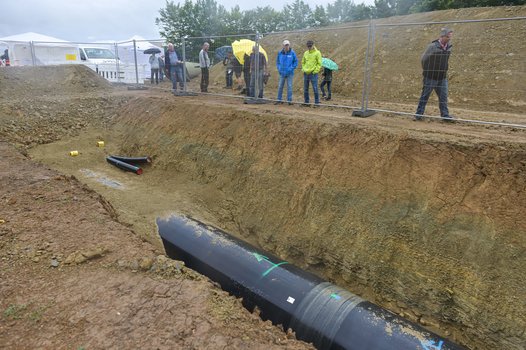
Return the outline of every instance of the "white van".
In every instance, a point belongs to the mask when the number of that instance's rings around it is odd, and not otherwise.
[[[115,55],[109,48],[92,46],[79,46],[79,56],[80,60],[84,63],[93,64],[117,64]]]

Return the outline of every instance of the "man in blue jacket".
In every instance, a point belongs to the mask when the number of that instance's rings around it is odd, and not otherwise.
[[[283,88],[286,79],[287,82],[287,100],[290,106],[292,103],[292,88],[294,72],[298,64],[296,53],[291,48],[289,40],[283,40],[283,49],[279,52],[277,56],[276,63],[277,69],[280,76],[278,88],[278,93],[277,100],[276,104],[280,104],[282,100]]]

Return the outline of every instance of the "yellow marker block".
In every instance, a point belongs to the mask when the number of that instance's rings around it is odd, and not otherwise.
[[[66,54],[65,57],[66,55],[66,60],[69,61],[76,61],[77,59],[77,58],[76,54]]]
[[[104,145],[104,141],[98,141],[97,143],[97,147],[104,147],[105,143]]]
[[[71,151],[69,152],[70,156],[78,156],[79,154],[79,152],[75,150],[76,151]]]

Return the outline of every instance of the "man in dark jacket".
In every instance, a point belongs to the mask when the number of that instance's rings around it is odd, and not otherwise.
[[[251,53],[250,58],[250,90],[249,97],[255,97],[257,92],[259,98],[263,98],[264,82],[264,76],[267,72],[267,61],[265,55],[261,52],[254,46]],[[256,51],[259,53],[256,56]],[[257,81],[257,87],[256,84],[256,79]]]
[[[251,96],[250,93],[250,84],[251,74],[250,70],[251,64],[249,55],[245,53],[243,59],[244,59],[243,68],[243,73],[245,84],[245,88],[240,92],[246,94],[246,96]]]
[[[448,64],[452,46],[450,42],[453,31],[447,28],[442,28],[439,39],[435,40],[428,46],[421,59],[423,71],[423,86],[421,95],[415,117],[416,120],[421,120],[423,116],[427,102],[433,90],[435,90],[439,99],[439,106],[441,117],[445,120],[450,120],[454,118],[449,115],[447,103],[448,103],[448,82],[447,78]]]

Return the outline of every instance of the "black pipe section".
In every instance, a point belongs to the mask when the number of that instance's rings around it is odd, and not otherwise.
[[[151,163],[151,158],[146,156],[147,157],[129,157],[121,156],[111,155],[111,157],[120,161],[130,164],[142,164]]]
[[[111,156],[110,156],[106,158],[107,162],[123,170],[124,170],[136,173],[137,175],[141,175],[143,170],[139,167],[127,163],[117,159]]]
[[[251,311],[257,306],[263,319],[283,326],[284,330],[293,329],[297,338],[312,343],[319,349],[378,350],[459,350],[463,348],[423,328],[320,278],[232,236],[221,230],[184,216],[172,216],[168,218],[157,218],[157,224],[167,255],[174,259],[183,260],[187,266],[219,283],[224,290],[237,297],[242,297],[244,306]]]

